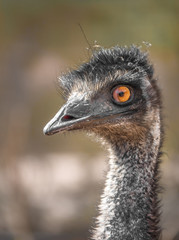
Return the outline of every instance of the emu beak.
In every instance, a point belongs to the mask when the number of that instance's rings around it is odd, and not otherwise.
[[[57,113],[47,124],[44,128],[42,132],[46,135],[52,135],[59,132],[66,131],[74,130],[83,128],[90,120],[92,118],[89,115],[90,104],[86,102],[84,102],[80,101],[82,102],[69,103],[65,104]]]

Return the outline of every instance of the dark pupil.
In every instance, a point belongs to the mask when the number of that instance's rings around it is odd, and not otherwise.
[[[122,91],[121,91],[117,94],[121,97],[125,96],[124,95],[124,92]]]

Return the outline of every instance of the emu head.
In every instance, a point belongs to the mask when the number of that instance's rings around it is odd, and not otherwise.
[[[145,134],[153,123],[154,119],[159,115],[160,109],[160,96],[156,81],[153,77],[153,68],[147,58],[147,54],[142,52],[135,45],[128,48],[115,47],[110,49],[103,49],[94,53],[90,61],[81,65],[78,70],[74,70],[60,78],[60,84],[63,90],[67,100],[65,105],[61,108],[50,122],[44,127],[44,134],[51,135],[60,132],[81,129],[96,133],[105,139],[130,139],[136,140]]]

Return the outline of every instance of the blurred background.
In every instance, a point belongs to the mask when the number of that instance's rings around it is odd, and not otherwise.
[[[116,45],[127,45],[134,44],[141,45],[143,50],[149,51],[163,94],[164,111],[166,130],[162,168],[162,176],[161,183],[164,188],[162,195],[162,218],[163,240],[171,240],[179,231],[179,94],[179,64],[179,0],[173,0],[144,1],[120,0],[116,1],[44,0],[33,1],[27,0],[0,0],[0,7],[0,136],[0,240],[82,240],[89,239],[91,226],[94,226],[94,218],[97,214],[97,207],[105,176],[104,172],[106,167],[106,154],[103,149],[85,135],[79,132],[49,137],[44,136],[42,132],[43,127],[63,104],[63,100],[58,93],[56,82],[58,76],[88,59],[90,52],[86,41],[78,24],[82,26],[90,44],[100,45],[107,48]]]

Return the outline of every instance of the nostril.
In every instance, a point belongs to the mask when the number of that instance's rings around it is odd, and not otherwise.
[[[76,119],[76,118],[70,115],[64,115],[61,119],[61,121],[68,121]]]

